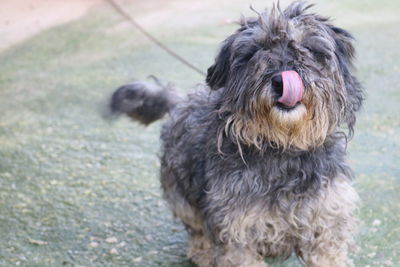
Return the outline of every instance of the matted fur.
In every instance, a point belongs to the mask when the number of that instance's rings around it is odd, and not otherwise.
[[[168,86],[146,89],[147,83],[141,82],[117,90],[112,101],[112,108],[146,124],[169,112],[169,117],[162,128],[161,183],[165,198],[174,213],[185,225],[189,235],[188,257],[199,266],[264,266],[264,256],[276,257],[283,260],[294,254],[307,266],[333,267],[352,266],[347,254],[354,246],[353,236],[358,225],[354,214],[358,197],[351,185],[352,173],[345,160],[347,141],[352,135],[355,122],[355,114],[361,106],[363,97],[359,81],[351,74],[354,51],[351,35],[345,30],[335,27],[326,18],[307,12],[308,6],[301,2],[295,2],[282,12],[278,7],[260,14],[255,18],[242,19],[239,30],[225,40],[207,76],[207,86],[200,86],[185,98],[176,98]],[[288,109],[279,105],[277,92],[272,86],[272,77],[288,70],[297,72],[304,86],[303,98],[295,107]],[[162,103],[152,110],[149,103]]]
[[[229,37],[222,48],[222,53],[228,53],[227,60],[232,62],[232,69],[221,75],[227,75],[235,77],[226,77],[225,100],[219,110],[221,114],[234,113],[228,117],[224,130],[226,134],[236,139],[238,144],[243,143],[261,148],[264,142],[268,142],[267,146],[273,146],[286,148],[293,147],[305,150],[320,146],[328,135],[332,134],[342,122],[347,122],[351,130],[354,118],[350,115],[354,109],[358,109],[359,104],[355,105],[353,101],[349,101],[340,61],[335,56],[338,39],[335,39],[335,28],[327,25],[325,18],[314,15],[300,13],[293,17],[294,12],[303,12],[302,7],[294,5],[283,12],[273,8],[271,13],[263,13],[256,19],[242,19],[242,28],[235,34]],[[269,77],[276,73],[276,70],[285,70],[294,69],[300,74],[305,85],[305,93],[300,107],[290,114],[281,111],[275,107],[275,101]],[[220,58],[209,70],[208,80],[211,86],[215,83]],[[248,68],[239,68],[243,60],[248,58],[250,53],[251,57],[247,62]],[[351,48],[348,52],[351,61],[353,52]],[[350,39],[350,36],[341,36],[345,38]]]

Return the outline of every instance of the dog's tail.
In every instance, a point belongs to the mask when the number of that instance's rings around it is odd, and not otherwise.
[[[146,125],[147,125],[163,117],[167,113],[178,103],[181,98],[171,84],[164,84],[154,77],[153,76],[154,81],[137,81],[121,86],[113,93],[109,106],[112,114],[118,115],[121,114],[125,114],[134,120]]]

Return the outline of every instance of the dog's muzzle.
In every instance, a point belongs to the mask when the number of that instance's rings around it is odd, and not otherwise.
[[[297,103],[298,103],[302,100],[303,92],[303,86],[302,79],[296,71],[291,70],[289,71],[284,71],[277,75],[272,78],[272,87],[274,91],[279,97],[277,101],[280,105],[287,108],[291,108],[295,107]]]

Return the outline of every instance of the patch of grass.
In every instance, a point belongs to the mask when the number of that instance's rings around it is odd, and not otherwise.
[[[49,30],[18,46],[0,54],[0,172],[0,266],[191,266],[184,256],[186,235],[182,226],[173,219],[161,196],[158,179],[158,157],[160,122],[144,128],[124,118],[110,125],[100,117],[101,109],[113,88],[134,78],[143,79],[152,74],[174,82],[185,91],[203,79],[151,44],[110,9],[103,8],[76,22]],[[400,197],[398,193],[400,189],[400,123],[398,117],[400,113],[400,80],[398,20],[393,19],[400,4],[394,1],[380,2],[347,0],[332,3],[324,1],[315,8],[321,13],[335,15],[337,24],[351,29],[357,39],[359,76],[367,89],[367,101],[358,121],[355,137],[349,148],[349,159],[357,175],[356,185],[363,201],[359,215],[363,223],[359,237],[360,251],[353,255],[356,266],[400,266],[400,256],[397,249],[400,245]],[[203,4],[200,14],[208,14],[207,21],[196,20],[191,24],[180,26],[191,18],[191,12],[180,13],[170,21],[144,19],[145,25],[168,45],[205,70],[212,62],[219,44],[225,36],[234,30],[234,25],[221,23],[224,18],[237,19],[240,10],[246,9],[240,1]],[[158,2],[148,0],[143,6],[144,14],[151,15]],[[171,5],[159,9],[168,15],[183,7]],[[275,263],[271,266],[300,266],[294,259],[283,264]],[[263,7],[266,1],[254,1],[256,7]],[[386,14],[377,20],[375,14]],[[140,15],[133,6],[131,12]]]

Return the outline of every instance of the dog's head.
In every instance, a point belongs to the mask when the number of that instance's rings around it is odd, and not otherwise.
[[[351,73],[354,54],[353,39],[348,32],[331,24],[328,19],[308,12],[311,5],[307,5],[303,2],[295,2],[283,11],[276,7],[269,12],[262,13],[256,18],[242,19],[239,30],[225,40],[214,64],[209,68],[206,81],[212,90],[221,90],[221,114],[225,114],[226,122],[224,131],[236,141],[245,144],[261,147],[266,143],[278,147],[308,150],[322,145],[328,136],[334,134],[343,123],[347,125],[351,136],[355,120],[355,113],[360,107],[363,98],[359,82]]]

